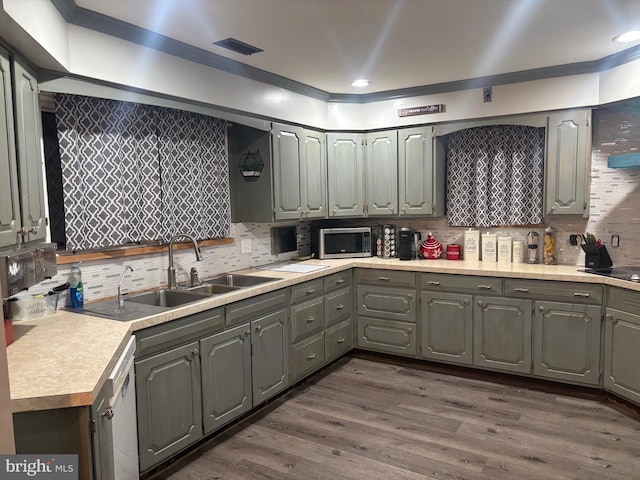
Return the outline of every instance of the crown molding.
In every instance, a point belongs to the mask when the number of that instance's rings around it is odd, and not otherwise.
[[[472,78],[456,81],[364,94],[344,94],[328,92],[302,83],[184,43],[128,23],[78,6],[74,0],[50,0],[68,23],[96,31],[210,67],[280,88],[308,97],[330,103],[368,103],[487,87],[567,76],[601,72],[640,59],[640,45],[625,50],[597,60],[527,70],[503,74]]]

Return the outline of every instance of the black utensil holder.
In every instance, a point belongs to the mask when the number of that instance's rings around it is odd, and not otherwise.
[[[605,246],[602,245],[598,247],[597,245],[593,244],[583,244],[582,248],[585,253],[585,268],[607,268],[612,266],[612,261]]]

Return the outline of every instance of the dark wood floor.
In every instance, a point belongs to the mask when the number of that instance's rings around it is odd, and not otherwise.
[[[216,438],[202,455],[169,477],[174,480],[193,479],[301,479],[400,480],[437,479],[441,480],[562,479],[640,479],[640,423],[600,402],[508,385],[438,373],[408,366],[372,361],[365,358],[347,357],[277,401],[265,411],[248,419]]]

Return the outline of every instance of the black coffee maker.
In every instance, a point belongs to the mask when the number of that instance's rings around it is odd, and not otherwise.
[[[399,229],[398,250],[398,260],[411,260],[413,257],[412,253],[413,239],[413,232],[410,228],[404,227]]]

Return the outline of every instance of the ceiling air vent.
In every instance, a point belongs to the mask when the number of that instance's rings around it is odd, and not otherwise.
[[[251,55],[257,53],[264,51],[263,50],[238,40],[230,37],[226,39],[215,42],[212,44],[246,55]]]

